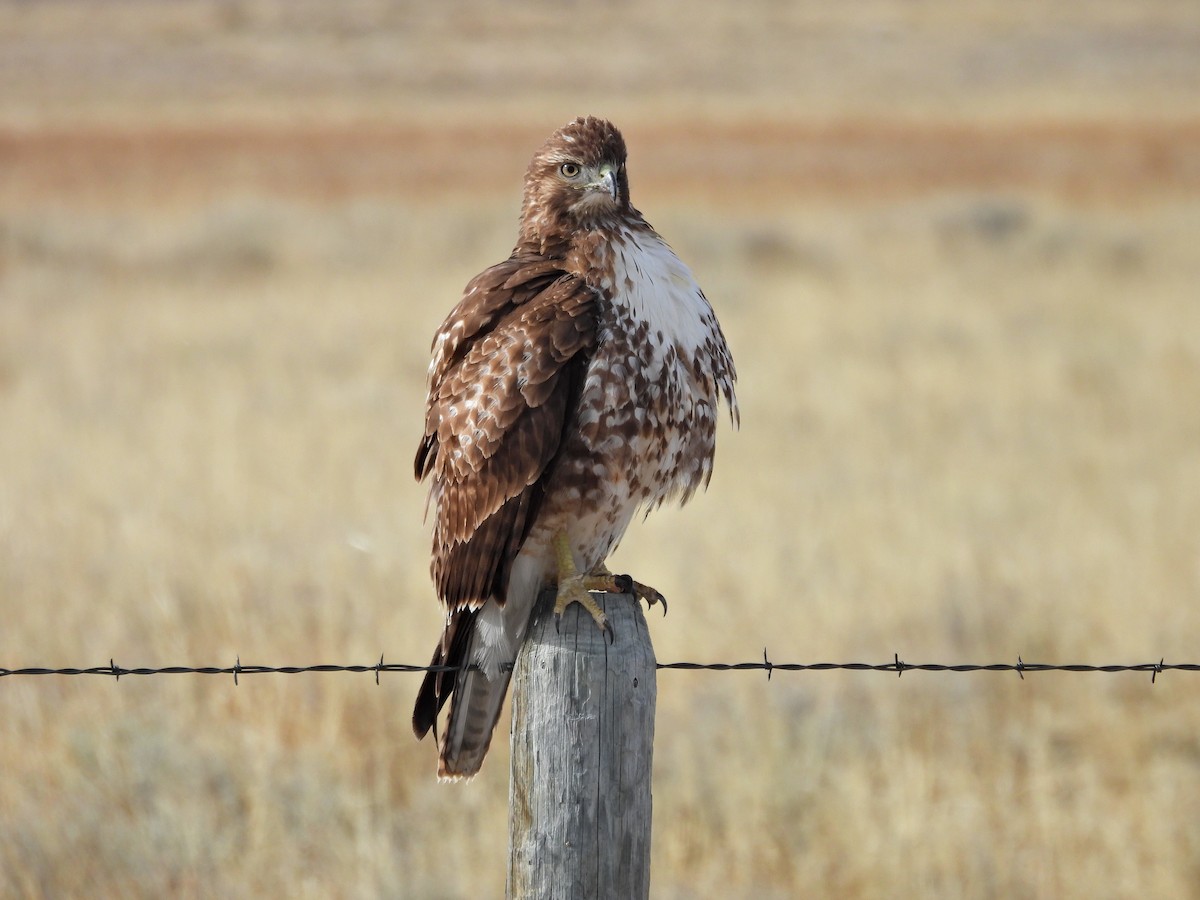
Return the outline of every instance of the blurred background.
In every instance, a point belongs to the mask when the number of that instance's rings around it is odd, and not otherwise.
[[[721,318],[739,367],[742,429],[723,428],[709,493],[634,526],[612,564],[665,592],[672,614],[648,617],[660,661],[784,661],[1035,662],[1200,662],[1200,7],[1193,0],[740,2],[438,4],[245,0],[0,0],[0,666],[311,664],[427,661],[442,621],[429,580],[423,490],[411,478],[431,335],[470,277],[511,250],[525,164],[542,139],[577,114],[609,116],[625,133],[634,201],[694,271]],[[1200,897],[1200,716],[1195,675],[1012,675],[663,673],[658,678],[653,897]],[[436,784],[433,744],[413,741],[408,722],[418,676],[333,674],[211,678],[0,678],[0,895],[16,897],[499,897],[506,866],[507,725],[481,775],[466,787]]]

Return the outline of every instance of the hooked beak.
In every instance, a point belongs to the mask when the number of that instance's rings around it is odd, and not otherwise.
[[[605,214],[619,208],[620,200],[620,188],[618,171],[605,164],[583,185],[583,189],[578,199],[572,206],[573,212],[584,218]]]
[[[607,166],[600,170],[600,178],[589,186],[598,190],[603,189],[611,198],[615,202],[618,198],[618,184],[615,171]]]
[[[609,194],[615,202],[618,198],[618,186],[615,172],[610,169],[602,174],[602,181]]]

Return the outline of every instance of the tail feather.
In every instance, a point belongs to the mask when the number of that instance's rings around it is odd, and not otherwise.
[[[430,663],[430,667],[449,666],[450,670],[426,673],[416,699],[413,712],[412,725],[415,736],[421,740],[436,725],[437,717],[441,709],[454,692],[459,674],[458,670],[467,658],[468,649],[474,629],[476,610],[464,608],[451,613],[442,637],[435,649]]]
[[[455,780],[470,778],[478,772],[487,753],[508,687],[511,675],[507,671],[490,680],[482,671],[470,671],[461,681],[451,703],[451,709],[439,749],[438,776],[443,779]]]
[[[511,672],[503,669],[486,673],[477,669],[464,672],[458,671],[466,662],[477,661],[480,637],[476,625],[477,611],[465,609],[451,615],[442,639],[434,651],[430,667],[444,666],[453,667],[445,671],[426,673],[414,705],[412,725],[415,736],[421,740],[431,729],[435,731],[440,710],[449,701],[449,715],[439,743],[438,776],[444,779],[466,779],[478,773],[486,754],[507,693]]]

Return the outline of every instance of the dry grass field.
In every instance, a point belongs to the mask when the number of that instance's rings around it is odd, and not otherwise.
[[[304,664],[426,660],[441,621],[428,579],[422,491],[411,479],[430,335],[469,278],[512,246],[524,162],[550,130],[583,111],[611,116],[627,133],[634,200],[692,266],[720,314],[739,365],[742,430],[723,429],[709,493],[634,527],[613,563],[669,595],[670,617],[649,616],[659,659],[815,661],[1088,662],[1200,661],[1200,13],[1193,2],[931,2],[664,4],[427,5],[210,0],[23,3],[0,1],[0,666]],[[1200,897],[1200,682],[1195,675],[970,674],[662,673],[658,680],[653,897]],[[414,742],[407,724],[416,676],[331,674],[252,677],[0,678],[0,895],[7,897],[499,897],[506,859],[507,739],[470,786],[436,784],[433,746]]]

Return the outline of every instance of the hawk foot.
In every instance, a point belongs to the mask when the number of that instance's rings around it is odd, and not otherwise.
[[[560,580],[558,587],[554,611],[555,628],[557,632],[563,612],[569,604],[578,603],[590,614],[598,627],[604,632],[610,643],[614,640],[613,630],[605,614],[589,591],[594,590],[610,592],[613,576],[583,576],[574,574]]]
[[[628,592],[634,594],[637,598],[646,602],[648,609],[656,604],[661,604],[663,616],[667,614],[668,607],[666,599],[660,592],[653,588],[633,580],[631,576],[621,576],[628,579],[631,588]]]
[[[611,579],[604,587],[596,587],[592,589],[615,593],[630,594],[647,603],[648,608],[658,604],[662,605],[663,615],[666,615],[668,606],[664,596],[657,590],[634,580],[628,574],[618,575],[612,574],[602,562],[589,574],[597,577]]]

